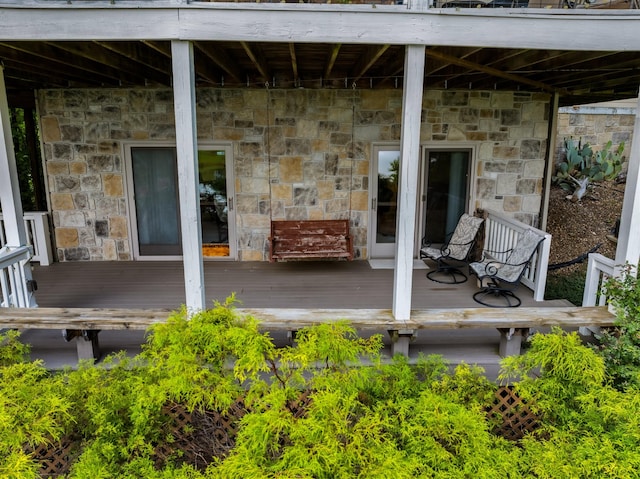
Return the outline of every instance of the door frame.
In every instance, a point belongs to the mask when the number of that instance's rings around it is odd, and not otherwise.
[[[131,141],[122,143],[122,156],[124,160],[124,180],[126,211],[130,233],[129,238],[129,247],[134,261],[159,261],[182,260],[182,255],[150,256],[140,256],[135,202],[133,174],[131,150],[135,148],[176,148],[176,141]],[[227,188],[228,214],[227,213],[228,222],[229,256],[219,257],[202,257],[207,261],[222,261],[237,260],[236,218],[235,199],[235,185],[233,153],[233,144],[229,142],[223,142],[204,141],[198,143],[198,150],[225,150],[225,168]]]

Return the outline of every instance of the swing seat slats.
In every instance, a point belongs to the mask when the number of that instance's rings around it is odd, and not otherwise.
[[[348,260],[353,260],[353,243],[350,231],[348,218],[338,220],[276,220],[271,222],[271,235],[269,239],[269,245],[270,261],[304,259],[344,258]]]

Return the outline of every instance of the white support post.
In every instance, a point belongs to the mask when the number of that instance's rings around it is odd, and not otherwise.
[[[395,262],[393,292],[393,315],[396,320],[410,320],[416,210],[418,187],[418,175],[420,155],[420,134],[425,58],[425,46],[406,45],[405,56],[401,137],[401,150],[399,180]]]
[[[198,183],[198,161],[195,101],[195,80],[192,42],[173,40],[171,44],[172,58],[174,104],[176,131],[176,141],[182,241],[186,300],[186,306],[190,313],[205,309],[204,270],[202,256],[202,246]]]
[[[23,213],[20,195],[16,164],[12,138],[8,103],[4,78],[4,69],[0,65],[0,122],[3,134],[0,138],[0,197],[5,227],[7,245],[15,247],[27,245],[26,232],[23,220]]]
[[[616,265],[616,274],[619,274],[619,267],[627,263],[637,267],[640,257],[640,215],[640,188],[638,188],[640,163],[640,96],[639,94],[633,136],[633,140],[629,155],[627,177],[617,245],[615,261]]]
[[[557,138],[558,121],[559,103],[560,95],[556,93],[551,97],[551,103],[549,123],[548,134],[548,147],[545,170],[544,181],[544,196],[541,207],[539,230],[546,231],[548,219],[549,200],[551,188],[551,182],[553,174],[555,170],[555,165],[556,161],[555,154]]]
[[[3,133],[0,137],[0,204],[3,214],[6,242],[7,246],[12,247],[27,246],[27,237],[23,217],[23,212],[20,195],[15,155],[11,130],[9,109],[3,68],[0,64],[0,125]],[[24,266],[23,276],[26,286],[33,287],[31,271],[28,261]],[[28,307],[37,307],[35,296],[31,293]]]

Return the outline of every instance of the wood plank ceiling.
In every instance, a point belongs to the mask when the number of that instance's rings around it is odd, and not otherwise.
[[[551,93],[559,91],[562,105],[636,97],[640,81],[640,59],[637,52],[611,52],[528,50],[460,47],[427,48],[425,88],[479,90],[518,90]],[[378,45],[222,42],[194,42],[197,86],[257,88],[295,88],[383,88],[402,88],[404,47],[396,45]],[[10,104],[15,106],[33,103],[33,90],[55,88],[89,88],[139,86],[171,86],[170,42],[164,41],[126,42],[69,42],[0,42],[0,59],[3,63]]]

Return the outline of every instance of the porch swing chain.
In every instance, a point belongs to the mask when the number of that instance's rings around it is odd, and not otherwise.
[[[269,200],[269,211],[270,221],[273,221],[272,194],[271,161],[270,132],[270,85],[268,81],[264,83],[267,91],[266,100],[266,112],[267,116],[266,123],[266,149],[268,164]],[[351,223],[352,200],[353,184],[353,175],[355,156],[355,106],[356,100],[355,96],[356,84],[354,81],[352,87],[353,92],[352,97],[352,114],[351,137],[350,172],[349,193],[349,209],[348,218]]]
[[[266,145],[268,164],[268,172],[269,194],[269,216],[270,222],[273,221],[272,204],[271,166],[270,143],[270,95],[269,82],[266,80],[265,85],[267,91],[266,100]]]
[[[352,114],[351,137],[350,179],[349,186],[349,209],[348,218],[351,224],[352,218],[352,205],[353,183],[353,174],[355,158],[355,108],[356,100],[355,96],[356,88],[356,83],[355,80],[352,84]]]

